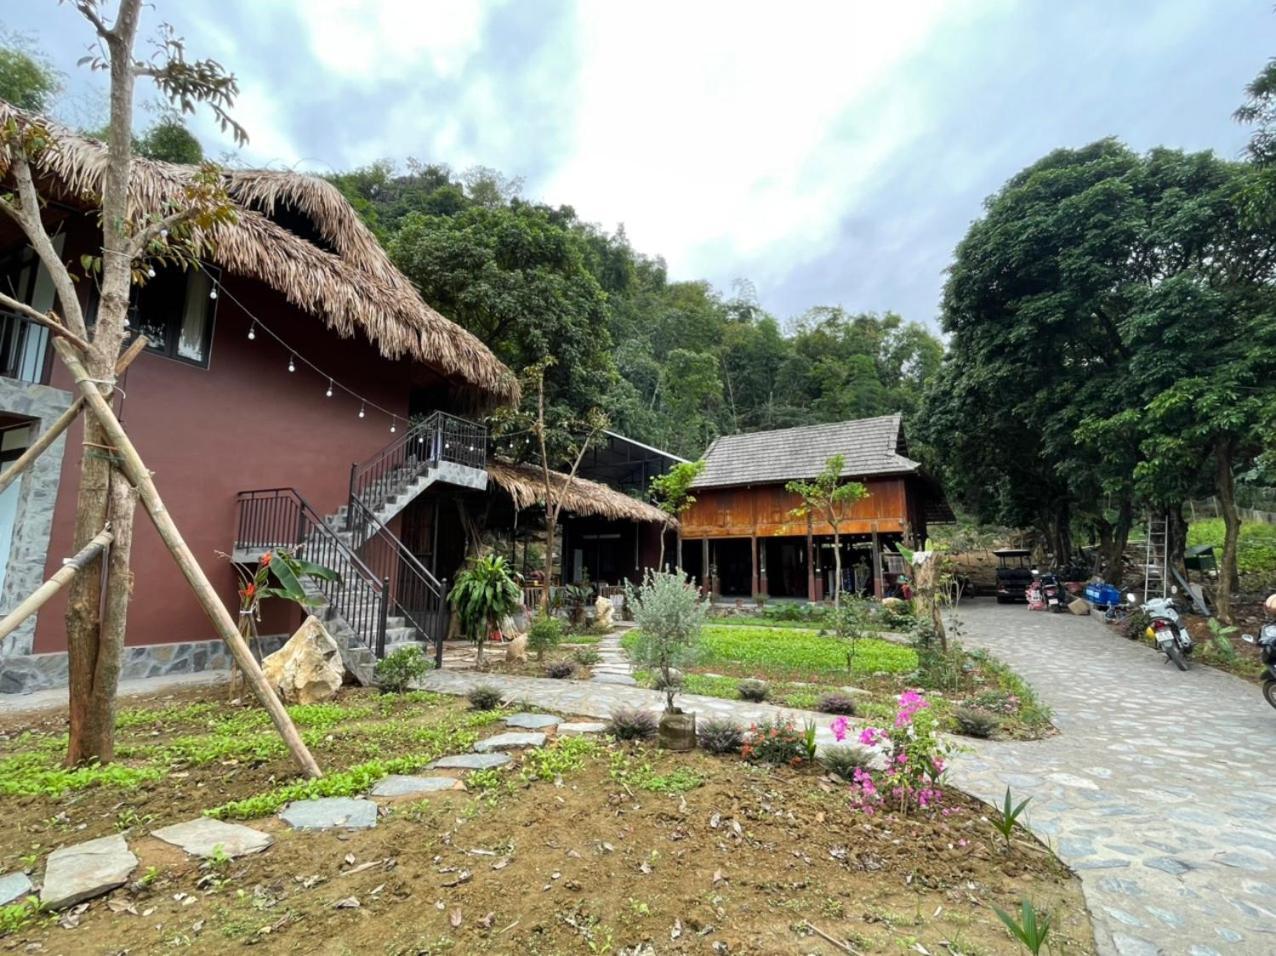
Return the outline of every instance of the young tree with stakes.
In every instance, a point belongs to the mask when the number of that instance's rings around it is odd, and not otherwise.
[[[52,279],[58,308],[46,315],[1,292],[0,304],[51,331],[57,352],[71,371],[90,414],[86,416],[74,535],[75,549],[81,551],[108,527],[113,537],[103,576],[100,553],[72,580],[67,613],[69,716],[68,765],[112,760],[115,703],[132,581],[129,565],[134,508],[140,494],[164,539],[222,633],[239,654],[239,636],[220,602],[210,603],[212,590],[166,512],[149,476],[109,406],[126,333],[131,286],[144,283],[157,263],[197,269],[218,225],[233,220],[234,212],[217,168],[207,164],[188,180],[181,198],[159,211],[138,209],[132,195],[134,89],[139,78],[149,79],[181,112],[192,112],[202,103],[240,144],[248,137],[228,113],[238,89],[235,78],[214,60],[187,61],[183,39],[163,24],[150,59],[136,59],[134,51],[142,0],[121,0],[110,24],[99,0],[76,0],[74,7],[93,29],[97,39],[80,65],[109,72],[109,122],[105,141],[106,163],[93,197],[101,206],[102,254],[82,256],[77,273],[59,255],[41,216],[47,200],[39,192],[41,178],[59,149],[59,130],[25,114],[11,113],[0,131],[0,176],[13,183],[13,191],[0,195],[0,208],[20,229]],[[254,671],[254,686],[305,772],[314,777],[321,773],[283,710]],[[91,333],[77,295],[77,280],[88,278],[101,290]]]
[[[677,521],[696,501],[690,490],[696,479],[704,470],[706,462],[702,459],[691,462],[682,462],[676,465],[668,472],[653,479],[650,488],[650,496],[658,508]],[[658,569],[665,571],[665,533],[668,528],[661,529]],[[679,529],[676,533],[675,567],[681,567],[681,534]]]
[[[859,482],[843,481],[841,477],[845,462],[841,454],[827,458],[824,470],[812,481],[796,480],[786,483],[786,490],[801,497],[803,504],[791,510],[792,516],[809,520],[817,516],[831,525],[834,538],[835,579],[834,586],[834,606],[839,609],[842,578],[840,547],[840,526],[847,518],[854,503],[868,496],[867,488]]]

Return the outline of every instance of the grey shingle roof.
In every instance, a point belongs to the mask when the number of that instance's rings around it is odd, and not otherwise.
[[[890,416],[719,437],[705,453],[706,467],[693,486],[699,488],[771,483],[813,478],[822,471],[828,458],[836,454],[844,455],[843,476],[856,477],[917,472],[921,465],[901,454],[901,415]]]

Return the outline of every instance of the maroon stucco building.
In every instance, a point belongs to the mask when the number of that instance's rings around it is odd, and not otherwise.
[[[251,562],[268,546],[304,547],[340,568],[350,581],[344,607],[349,644],[369,647],[429,628],[440,606],[432,569],[398,537],[406,506],[427,488],[471,493],[484,487],[485,433],[471,419],[518,396],[514,378],[480,341],[432,310],[398,272],[337,190],[322,180],[291,173],[236,171],[224,174],[238,221],[220,228],[198,268],[161,270],[136,292],[132,326],[154,343],[122,377],[114,404],[183,534],[229,607],[235,604],[236,579],[229,556]],[[0,497],[0,614],[7,613],[70,555],[83,434],[78,423]],[[222,666],[226,653],[141,508],[132,552],[136,583],[129,619],[124,678]],[[72,401],[71,384],[40,327],[5,313],[0,322],[0,458],[9,463]],[[94,198],[101,145],[64,133],[60,155],[37,173],[50,202],[44,219],[68,264],[101,245]],[[0,646],[0,692],[20,692],[65,682],[65,598],[54,600]],[[58,309],[48,278],[16,225],[0,216],[0,281],[8,293],[42,310]],[[180,192],[192,169],[138,160],[133,174],[141,195],[160,203]],[[94,309],[94,284],[87,276],[78,284],[87,315]],[[286,632],[291,614],[262,621],[264,633]],[[0,120],[22,115],[0,102]]]

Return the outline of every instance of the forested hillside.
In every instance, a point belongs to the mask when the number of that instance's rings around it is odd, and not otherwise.
[[[620,228],[611,234],[581,220],[570,206],[551,207],[522,199],[517,183],[482,168],[458,178],[445,167],[410,164],[404,171],[382,164],[332,177],[385,243],[396,263],[434,307],[482,337],[511,368],[522,369],[550,354],[558,360],[548,376],[548,395],[558,416],[602,408],[618,431],[685,456],[695,457],[719,434],[916,410],[922,387],[941,364],[942,344],[922,326],[893,315],[851,314],[838,307],[820,306],[786,322],[762,310],[749,284],[742,280],[728,297],[703,282],[670,282],[664,260],[635,251]]]

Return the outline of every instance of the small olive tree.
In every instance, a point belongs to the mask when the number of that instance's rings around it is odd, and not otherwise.
[[[680,686],[672,671],[693,663],[701,654],[701,633],[708,611],[708,604],[702,601],[694,584],[681,573],[670,573],[648,570],[641,588],[626,587],[627,604],[633,609],[637,640],[632,654],[637,663],[660,672],[667,699],[666,713],[675,713],[674,700]]]
[[[649,494],[657,507],[676,521],[695,503],[696,499],[690,492],[693,484],[706,467],[706,461],[702,460],[678,463],[668,472],[652,480]],[[667,527],[661,529],[658,569],[665,571],[665,539]],[[681,567],[681,534],[679,529],[676,534],[675,567]]]
[[[832,527],[834,542],[835,578],[834,587],[834,606],[839,608],[842,582],[840,543],[840,530],[842,522],[848,518],[855,502],[869,495],[867,488],[859,482],[843,481],[841,477],[844,466],[844,457],[839,454],[827,459],[824,469],[813,481],[794,480],[786,484],[786,490],[801,497],[803,503],[789,513],[794,517],[808,519],[808,528],[813,517],[825,521]]]

